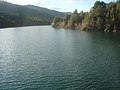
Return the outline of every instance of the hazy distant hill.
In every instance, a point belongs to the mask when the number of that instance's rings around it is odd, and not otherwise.
[[[61,13],[68,14],[72,14],[72,12],[63,12]]]
[[[43,25],[50,24],[52,20],[55,16],[64,16],[64,13],[52,10],[45,8],[40,7],[32,5],[25,5],[25,6],[13,4],[5,1],[0,1],[0,27],[9,27],[18,26],[33,25]]]
[[[27,5],[24,7],[28,7],[28,8],[38,12],[45,17],[54,18],[56,16],[64,16],[64,13],[63,13],[56,11],[45,8],[40,7],[32,5]]]
[[[0,11],[2,11],[10,13],[15,13],[13,14],[18,13],[20,13],[25,15],[26,16],[38,16],[44,18],[50,18],[51,19],[55,17],[56,16],[62,16],[65,14],[57,11],[56,11],[45,8],[40,7],[36,6],[30,5],[23,6],[10,3],[4,1],[0,1]]]

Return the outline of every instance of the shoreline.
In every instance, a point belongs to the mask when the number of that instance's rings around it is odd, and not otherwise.
[[[40,26],[52,26],[50,24],[48,25],[32,25],[24,26],[20,26],[8,27],[3,27],[1,28],[0,26],[0,31],[1,29],[12,28],[18,28],[27,27]]]

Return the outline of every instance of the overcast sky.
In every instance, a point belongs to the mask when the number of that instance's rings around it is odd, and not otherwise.
[[[78,9],[78,11],[82,11],[81,10],[85,11],[89,11],[92,6],[93,6],[96,0],[4,0],[15,4],[24,5],[25,5],[29,4],[38,6],[47,8],[63,12],[72,12],[76,9]],[[115,0],[101,0],[99,1],[103,1],[107,3],[111,1],[117,1]]]

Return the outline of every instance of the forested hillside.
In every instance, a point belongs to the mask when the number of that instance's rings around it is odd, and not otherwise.
[[[71,14],[69,14],[63,17],[55,17],[52,23],[52,25],[53,27],[62,28],[79,29],[82,30],[98,30],[108,32],[120,32],[120,0],[115,1],[117,2],[104,3],[103,1],[96,1],[94,5],[90,10],[89,12],[85,12],[81,11],[79,14],[77,10],[76,10]]]
[[[0,27],[8,27],[19,26],[34,25],[49,25],[52,21],[55,16],[64,16],[64,13],[58,12],[59,11],[49,10],[49,9],[36,6],[30,5],[22,6],[6,2],[7,1],[0,1]]]

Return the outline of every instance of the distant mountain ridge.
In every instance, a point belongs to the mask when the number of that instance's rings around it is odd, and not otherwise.
[[[31,9],[35,10],[39,12],[43,12],[41,14],[45,16],[48,15],[50,17],[54,18],[56,16],[63,16],[64,14],[64,13],[53,10],[50,10],[50,9],[37,6],[31,5],[27,5],[24,7],[27,7]]]
[[[63,12],[61,13],[68,14],[72,14],[72,12]]]
[[[65,14],[54,10],[52,10],[45,8],[40,7],[32,5],[27,5],[23,6],[14,4],[4,1],[0,1],[0,11],[2,11],[10,13],[15,13],[13,14],[18,13],[20,13],[25,15],[26,16],[38,16],[43,18],[47,18],[51,19],[55,17],[56,16],[62,16]]]
[[[30,5],[23,5],[25,6],[10,3],[5,1],[0,1],[0,28],[3,27],[10,27],[21,26],[36,25],[47,25],[51,24],[52,21],[55,16],[63,16],[66,14],[64,13],[53,10],[47,9],[48,8],[43,8],[38,6]]]

